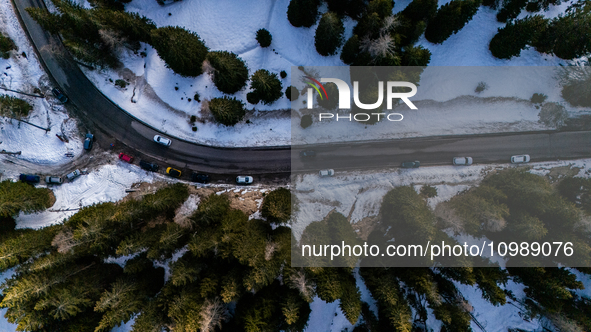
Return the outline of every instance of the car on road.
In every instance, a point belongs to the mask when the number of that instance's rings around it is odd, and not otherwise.
[[[181,175],[182,174],[180,170],[175,169],[171,167],[168,167],[166,171],[166,174],[173,177],[179,178]]]
[[[38,175],[28,174],[20,174],[19,176],[19,180],[22,182],[32,183],[36,183],[40,182],[40,178]]]
[[[172,142],[170,139],[164,137],[159,135],[155,135],[153,139],[154,139],[155,142],[165,146],[170,146]]]
[[[61,177],[55,176],[46,176],[45,181],[48,184],[61,184],[63,183],[63,179]]]
[[[473,161],[472,157],[454,157],[453,160],[453,165],[460,166],[464,165],[469,166],[467,165],[472,165]]]
[[[525,154],[526,155],[516,155],[511,157],[511,163],[517,164],[522,163],[526,163],[530,161],[530,156]]]
[[[401,165],[402,168],[418,168],[420,166],[420,162],[418,161],[405,161],[407,162],[403,162]]]
[[[94,139],[94,135],[90,133],[87,133],[85,137],[84,145],[84,149],[87,150],[91,150],[93,145]]]
[[[59,88],[53,88],[52,91],[53,94],[60,102],[65,103],[69,100],[68,99],[64,94]]]
[[[253,182],[253,177],[251,176],[237,176],[236,179],[236,183],[239,184],[252,184]]]
[[[72,172],[66,175],[66,178],[70,181],[71,181],[81,175],[81,171],[78,169],[77,169]]]
[[[332,169],[324,169],[319,171],[319,176],[322,177],[330,177],[334,176],[334,170]]]
[[[193,172],[191,175],[191,181],[194,182],[206,184],[207,183],[210,181],[210,176],[206,174],[198,173]]]
[[[139,164],[141,168],[148,171],[157,172],[159,168],[159,166],[158,165],[154,163],[150,163],[146,161],[142,160],[141,160]]]
[[[313,150],[304,150],[299,153],[299,154],[301,158],[311,158],[316,156],[316,152]]]
[[[119,159],[129,163],[133,163],[133,157],[123,153],[120,153],[119,155]]]

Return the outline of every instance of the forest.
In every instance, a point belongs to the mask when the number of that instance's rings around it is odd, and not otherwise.
[[[303,331],[308,324],[311,303],[316,297],[330,303],[337,300],[344,315],[355,327],[354,331],[428,331],[427,318],[430,313],[440,321],[445,331],[470,331],[471,306],[458,289],[459,285],[472,285],[480,290],[484,299],[496,306],[511,302],[520,304],[529,318],[544,318],[558,330],[582,331],[591,329],[591,302],[575,292],[583,286],[566,262],[553,261],[555,267],[502,268],[490,262],[482,267],[362,267],[354,267],[357,262],[350,261],[342,267],[292,267],[291,254],[298,251],[301,243],[337,235],[354,241],[358,240],[345,216],[335,212],[309,226],[298,243],[290,232],[290,219],[299,206],[289,189],[280,188],[266,194],[262,203],[260,219],[251,219],[242,211],[231,208],[227,194],[203,196],[197,209],[188,219],[175,219],[175,212],[190,195],[185,184],[170,185],[148,195],[85,207],[62,223],[37,230],[15,228],[14,218],[21,212],[42,211],[51,204],[49,190],[11,181],[0,182],[0,217],[0,270],[14,272],[0,287],[0,308],[8,308],[5,317],[22,331],[106,331],[134,318],[133,331]],[[426,198],[437,194],[431,186],[418,193],[411,187],[396,187],[384,196],[380,213],[381,226],[368,236],[375,241],[393,237],[402,242],[424,237],[453,239],[454,234],[465,233],[487,237],[508,236],[515,227],[535,239],[543,239],[553,234],[579,242],[579,250],[589,250],[589,212],[591,208],[591,179],[569,177],[552,184],[548,178],[519,169],[509,169],[487,176],[480,185],[463,192],[444,204],[443,211],[429,209]],[[362,300],[356,275],[365,283],[377,305],[376,313]],[[524,285],[526,298],[517,298],[505,287],[509,281]],[[450,225],[449,216],[453,213],[462,221]],[[578,273],[591,274],[591,269],[577,266]],[[561,229],[552,228],[554,218],[560,218]]]

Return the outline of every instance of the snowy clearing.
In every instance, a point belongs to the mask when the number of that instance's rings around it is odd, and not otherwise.
[[[0,117],[0,149],[9,152],[15,152],[22,151],[20,155],[13,155],[0,154],[0,162],[4,171],[12,169],[15,165],[19,165],[51,167],[67,163],[82,153],[82,142],[79,136],[76,120],[71,118],[64,107],[51,94],[51,87],[48,79],[16,16],[10,0],[0,0],[0,31],[13,40],[19,51],[12,51],[9,59],[0,58],[0,95],[4,94],[26,100],[33,106],[33,110],[25,120],[40,127],[51,129],[46,131],[11,118]],[[40,94],[33,89],[37,88],[46,94],[46,98],[37,98],[5,90],[1,88],[25,92],[31,94]],[[61,141],[55,134],[63,135],[70,139],[68,143]],[[73,156],[68,158],[67,153]]]

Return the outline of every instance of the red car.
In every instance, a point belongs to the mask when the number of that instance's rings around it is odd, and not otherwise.
[[[133,164],[133,157],[125,154],[124,153],[120,153],[119,155],[119,159],[120,159],[131,164],[132,162]]]

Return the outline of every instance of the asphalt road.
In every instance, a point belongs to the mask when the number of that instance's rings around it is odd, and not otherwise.
[[[472,156],[475,163],[486,163],[509,162],[510,155],[529,154],[533,161],[591,157],[591,131],[568,132],[516,133],[399,139],[380,141],[318,145],[307,148],[317,151],[317,157],[309,159],[298,158],[302,148],[284,146],[257,148],[219,148],[197,144],[173,138],[173,144],[169,147],[159,146],[151,140],[159,132],[123,111],[95,88],[78,67],[57,36],[53,36],[44,31],[23,9],[29,7],[45,8],[41,0],[13,0],[26,30],[48,73],[62,88],[80,114],[109,136],[124,144],[133,155],[155,160],[164,167],[171,166],[184,170],[192,170],[215,174],[273,174],[316,170],[324,168],[332,168],[337,170],[358,169],[398,166],[401,162],[419,160],[422,165],[449,165],[454,156]]]

